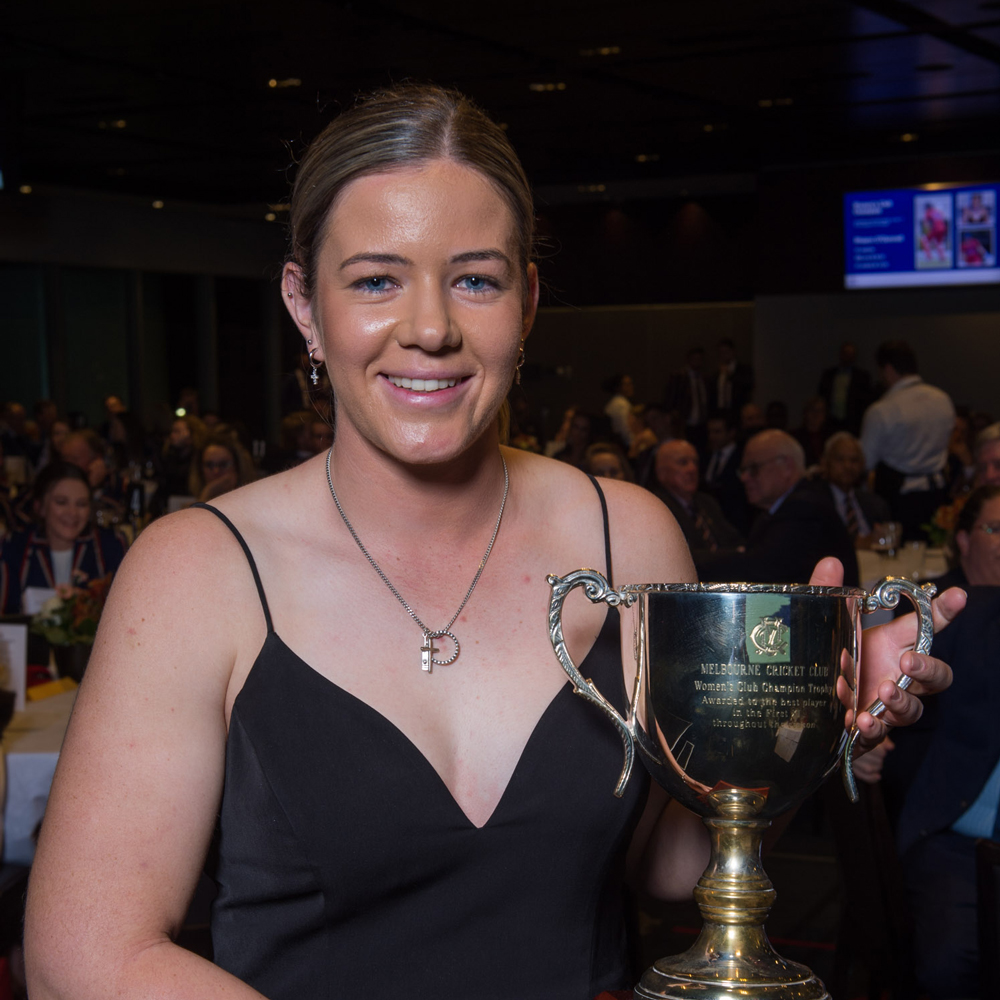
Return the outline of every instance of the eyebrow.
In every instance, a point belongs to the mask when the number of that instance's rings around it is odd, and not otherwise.
[[[349,257],[342,262],[339,267],[341,271],[353,265],[360,263],[370,263],[394,266],[411,266],[413,261],[398,254],[367,252],[362,252]],[[458,264],[479,261],[499,261],[510,271],[514,270],[510,257],[498,249],[490,248],[463,252],[451,257],[449,263]]]

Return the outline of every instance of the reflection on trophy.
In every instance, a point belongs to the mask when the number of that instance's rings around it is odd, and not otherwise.
[[[854,588],[750,584],[641,584],[612,589],[600,573],[581,569],[563,578],[552,576],[549,621],[552,644],[577,693],[603,710],[620,731],[626,757],[616,793],[620,796],[631,773],[636,749],[653,778],[671,795],[704,818],[712,841],[712,858],[694,893],[705,924],[695,944],[686,953],[657,961],[635,988],[636,998],[830,1000],[825,988],[806,966],[784,960],[772,948],[762,927],[776,894],[760,862],[761,837],[772,818],[792,808],[816,789],[842,758],[848,793],[857,800],[851,763],[858,732],[845,733],[843,707],[835,691],[842,673],[857,696],[856,671],[860,646],[862,613],[896,606],[903,592],[918,610],[917,652],[927,652],[934,636],[929,602],[936,589],[888,577],[870,593]],[[622,650],[626,673],[634,669],[630,707],[624,719],[571,661],[562,635],[562,606],[569,592],[582,585],[590,600],[616,606],[622,614]],[[885,708],[879,700],[866,709],[878,716]],[[911,679],[903,675],[897,683],[905,688]]]

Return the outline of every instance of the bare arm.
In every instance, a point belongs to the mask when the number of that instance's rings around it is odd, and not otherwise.
[[[248,604],[231,542],[202,514],[191,511],[152,525],[130,552],[115,581],[57,768],[29,887],[25,936],[28,983],[33,1000],[86,1000],[111,996],[171,998],[252,998],[260,995],[210,963],[176,946],[172,940],[180,927],[212,833],[222,787],[226,737],[225,700],[232,669],[240,653],[237,635],[243,607],[254,607],[251,582]]]

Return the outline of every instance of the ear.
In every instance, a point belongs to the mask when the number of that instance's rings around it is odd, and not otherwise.
[[[534,263],[528,263],[526,277],[527,283],[524,312],[522,323],[522,339],[526,339],[531,331],[536,316],[539,298],[539,279],[537,267]]]
[[[307,344],[307,349],[317,352],[313,355],[318,362],[323,360],[322,340],[313,317],[312,300],[305,295],[301,267],[292,261],[284,265],[281,284],[282,299],[291,317]]]
[[[959,530],[955,534],[954,539],[962,560],[966,559],[969,553],[970,544],[970,540],[968,532]]]

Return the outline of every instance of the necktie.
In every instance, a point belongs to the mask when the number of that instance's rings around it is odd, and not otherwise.
[[[854,503],[854,493],[851,491],[845,495],[845,524],[850,537],[853,539],[857,537],[859,530],[857,514]]]
[[[718,546],[713,534],[707,522],[702,515],[697,509],[692,507],[691,512],[694,518],[694,526],[700,537],[709,551],[716,551]]]
[[[721,455],[720,451],[712,452],[712,454],[706,474],[705,479],[707,483],[713,483],[718,475]]]

